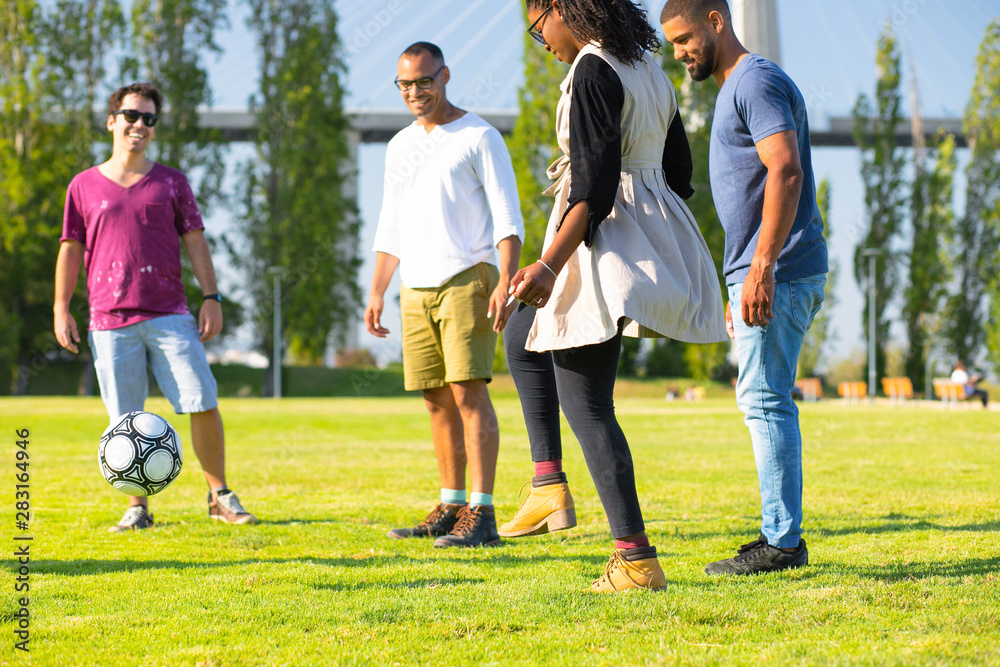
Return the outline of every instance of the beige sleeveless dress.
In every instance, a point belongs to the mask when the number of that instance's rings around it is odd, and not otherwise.
[[[624,335],[632,337],[666,337],[694,344],[727,341],[721,291],[713,261],[695,220],[681,199],[666,184],[662,167],[664,142],[677,105],[673,86],[648,52],[633,68],[592,44],[582,49],[562,84],[556,124],[558,144],[564,154],[549,169],[549,177],[557,181],[545,192],[556,199],[546,232],[545,249],[551,244],[566,209],[572,176],[569,155],[569,121],[575,65],[588,53],[598,55],[616,71],[625,93],[621,121],[622,147],[621,179],[613,211],[597,228],[591,248],[581,245],[560,273],[548,303],[537,311],[525,348],[537,352],[578,347],[607,341],[616,335],[618,319],[625,318]]]

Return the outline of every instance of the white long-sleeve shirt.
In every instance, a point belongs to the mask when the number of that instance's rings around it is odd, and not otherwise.
[[[398,257],[402,283],[409,288],[438,287],[457,274],[481,262],[498,265],[496,245],[505,238],[514,236],[523,241],[524,227],[511,160],[503,139],[498,131],[475,114],[467,113],[453,122],[436,126],[429,134],[416,122],[397,133],[388,144],[383,203],[372,249]]]

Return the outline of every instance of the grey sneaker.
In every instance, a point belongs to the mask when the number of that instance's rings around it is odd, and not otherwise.
[[[208,495],[208,504],[209,516],[213,519],[233,524],[258,524],[258,519],[243,508],[237,495],[233,491],[226,490],[213,499],[211,491]]]
[[[741,546],[738,553],[735,557],[711,563],[706,567],[705,572],[710,575],[718,575],[729,574],[735,575],[754,574],[796,568],[808,564],[808,553],[805,540],[801,539],[795,551],[788,553],[769,545],[765,537],[761,534],[755,541]]]
[[[128,507],[119,523],[108,528],[108,532],[120,532],[145,529],[153,526],[153,515],[149,513],[146,507],[142,505],[137,505]]]

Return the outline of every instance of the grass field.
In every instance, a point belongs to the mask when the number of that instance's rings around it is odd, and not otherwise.
[[[668,579],[667,590],[598,597],[586,591],[607,560],[611,545],[602,511],[575,441],[565,428],[566,466],[577,502],[580,525],[571,531],[513,541],[491,550],[434,550],[428,541],[390,541],[383,536],[389,528],[413,523],[434,505],[438,485],[420,398],[224,399],[230,484],[263,522],[250,528],[219,525],[206,518],[204,483],[190,447],[188,420],[174,416],[161,398],[146,407],[171,419],[186,445],[186,465],[178,480],[152,502],[156,528],[118,536],[105,532],[124,510],[124,499],[101,478],[96,463],[97,442],[107,420],[99,398],[0,399],[6,467],[0,497],[6,498],[2,664],[28,664],[27,655],[14,649],[17,600],[14,528],[15,428],[30,428],[31,484],[30,664],[38,665],[430,665],[793,664],[1000,664],[1000,498],[997,414],[986,411],[844,406],[835,401],[803,406],[806,524],[812,565],[801,570],[754,578],[709,579],[702,568],[757,535],[759,504],[749,438],[731,399],[669,404],[646,389],[623,386],[617,410],[634,452],[647,527]],[[496,500],[501,519],[515,512],[517,489],[532,474],[523,423],[508,380],[496,382],[495,401],[502,431]]]

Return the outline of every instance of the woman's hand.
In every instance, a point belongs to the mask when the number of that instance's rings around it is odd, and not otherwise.
[[[538,308],[544,307],[552,293],[555,284],[556,276],[539,261],[518,271],[510,281],[509,292],[525,304]]]

